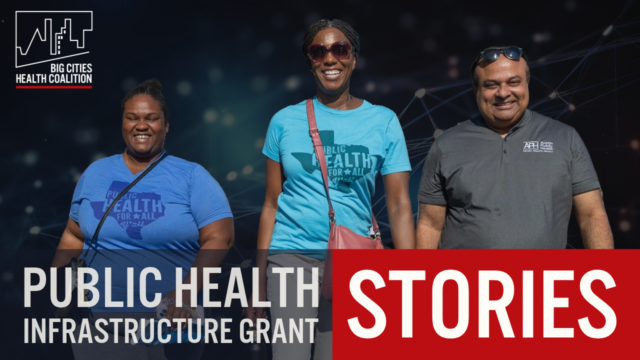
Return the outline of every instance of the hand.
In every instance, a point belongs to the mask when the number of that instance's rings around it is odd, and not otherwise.
[[[174,289],[165,296],[162,301],[168,304],[167,307],[166,319],[172,322],[172,329],[175,330],[179,324],[173,320],[176,319],[188,319],[192,317],[188,311],[183,308],[185,305],[189,306],[191,301],[191,292],[188,290],[183,290],[182,295],[182,301],[183,307],[177,307],[176,304],[177,303],[176,296],[176,290]],[[183,323],[183,328],[186,328],[186,323],[187,322]]]
[[[268,317],[264,308],[260,307],[253,307],[253,293],[248,302],[248,307],[244,309],[244,313],[246,317],[252,321],[254,328],[256,325],[256,319],[261,318],[267,319]],[[266,301],[266,289],[261,286],[259,293],[259,301]]]

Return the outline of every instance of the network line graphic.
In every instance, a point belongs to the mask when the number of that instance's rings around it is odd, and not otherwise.
[[[616,60],[616,53],[620,47],[633,47],[640,50],[640,33],[626,34],[640,23],[640,16],[621,24],[617,22],[632,4],[631,1],[613,23],[604,29],[595,32],[579,40],[530,63],[532,82],[537,82],[547,88],[550,93],[547,97],[531,100],[528,108],[544,115],[563,122],[569,120],[572,115],[581,110],[588,111],[589,105],[608,95],[615,95],[616,101],[612,105],[615,109],[616,116],[612,120],[616,136],[615,144],[605,149],[588,149],[592,152],[597,151],[631,148],[637,151],[639,146],[637,138],[631,145],[619,144],[618,111],[617,93],[640,80],[640,71],[635,71],[621,76],[617,73],[638,63],[640,59],[640,53],[630,62],[619,64]],[[433,135],[426,138],[406,141],[410,158],[414,164],[411,173],[412,179],[418,172],[418,178],[427,154],[436,137],[442,133],[433,117],[434,110],[447,105],[460,114],[470,109],[462,109],[453,104],[454,100],[471,92],[471,80],[464,82],[428,89],[419,89],[399,116],[403,124],[403,129],[406,133],[409,127],[418,121],[429,121],[434,129]],[[554,86],[545,83],[535,74],[536,70],[564,62],[577,61],[576,65]],[[586,80],[590,60],[599,54],[613,56],[613,67],[609,73],[592,79]],[[424,107],[424,113],[412,119],[403,121],[403,115],[412,104],[417,101]],[[574,101],[576,95],[586,90],[596,88],[600,91],[599,95],[578,103]],[[455,88],[464,88],[447,99],[439,98],[436,93]],[[612,222],[612,228],[619,227],[622,231],[629,230],[629,221],[623,220],[618,223]],[[438,101],[437,105],[428,109],[424,97],[428,96]],[[575,49],[581,44],[596,39],[591,47]],[[383,214],[387,204],[383,204],[376,213],[377,218]],[[570,240],[580,235],[570,233],[567,247],[574,248]],[[605,204],[607,211],[621,210]],[[389,226],[385,221],[378,221],[380,225]],[[377,201],[383,202],[385,195]],[[636,193],[635,204],[639,200]],[[470,110],[476,114],[478,110]],[[416,211],[413,217],[418,217]],[[412,160],[419,160],[416,164]],[[571,81],[575,81],[571,86]]]
[[[617,109],[618,103],[598,103],[602,98],[619,92],[630,91],[633,85],[640,81],[640,71],[632,71],[621,76],[622,70],[633,69],[640,61],[640,16],[621,23],[616,22],[585,37],[530,62],[531,76],[530,86],[542,86],[548,95],[530,99],[529,109],[560,121],[570,123],[574,119],[589,113],[590,106],[610,106]],[[424,138],[407,140],[407,146],[412,166],[410,176],[412,185],[418,182],[426,156],[436,138],[447,129],[440,123],[439,117],[455,117],[463,121],[478,114],[470,79],[436,87],[416,89],[413,96],[398,115],[406,137],[416,125],[422,124],[421,131],[431,126],[431,132]],[[236,227],[249,227],[256,226],[261,210],[261,202],[249,203],[242,195],[264,186],[264,177],[251,174],[242,178],[246,183],[244,189],[234,193],[227,193],[234,215]],[[624,48],[638,50],[632,60],[625,63],[613,61],[610,69],[593,77],[588,76],[592,60],[597,56],[616,57],[616,52]],[[382,232],[390,233],[384,191],[382,196],[371,204]],[[560,65],[570,67],[569,71],[554,84],[549,84],[540,79],[539,73],[547,68]],[[631,145],[619,143],[618,118],[612,117],[606,121],[616,130],[616,141],[607,148],[588,148],[591,153],[608,150],[638,150]],[[628,219],[612,217],[611,228],[627,230]],[[585,100],[579,100],[577,96],[591,89],[599,89],[598,95]],[[577,233],[568,235],[567,248],[574,248],[579,246]],[[608,212],[612,213],[621,212],[618,208],[605,204]],[[258,168],[265,162],[261,158],[250,166]],[[458,101],[466,97],[471,99],[467,105],[460,105]],[[245,254],[242,260],[246,261],[245,249],[236,248],[237,254]],[[633,210],[626,210],[626,216],[637,216]],[[640,202],[640,194],[635,194],[635,204]],[[415,108],[421,109],[420,114],[415,114]],[[618,19],[628,10],[624,9]],[[417,208],[413,217],[417,218]],[[410,112],[414,117],[407,117]],[[378,185],[377,193],[381,192]]]
[[[625,126],[638,121],[637,112],[640,89],[640,16],[629,11],[630,2],[611,23],[581,37],[530,60],[529,65],[531,72],[529,109],[575,127],[579,134],[596,131],[584,126],[581,122],[606,108],[609,114],[589,123],[598,125],[608,135],[599,144],[585,141],[592,158],[609,151],[611,159],[625,157],[625,162],[616,161],[616,167],[624,166],[634,169],[626,172],[616,169],[615,175],[638,172],[640,156],[640,134],[625,133]],[[10,183],[0,191],[0,201],[3,206],[15,204],[15,214],[2,219],[6,233],[5,248],[56,247],[68,219],[69,203],[67,198],[60,200],[59,195],[73,188],[83,169],[84,163],[58,160],[52,164],[45,164],[37,158],[46,150],[38,149],[23,154],[7,172],[12,174]],[[232,267],[240,267],[245,271],[255,265],[257,231],[264,198],[265,176],[265,159],[258,149],[248,161],[241,164],[215,168],[205,164],[208,156],[216,159],[226,154],[212,151],[212,133],[229,131],[230,127],[222,128],[222,121],[214,122],[197,122],[182,132],[173,131],[167,142],[167,149],[194,148],[209,151],[204,155],[193,153],[191,159],[204,165],[224,188],[233,213],[236,232],[240,233],[221,266],[224,270],[215,277],[223,289]],[[393,104],[404,131],[412,167],[410,174],[410,190],[413,197],[419,182],[425,158],[433,143],[441,133],[478,113],[469,75],[445,81],[439,86],[429,86],[414,81],[416,74],[403,74],[390,91],[400,101]],[[627,192],[624,202],[612,203],[610,193],[617,189],[603,188],[606,208],[615,237],[617,247],[640,248],[640,192],[637,184],[622,183],[623,179],[615,179],[612,183]],[[376,193],[372,205],[385,242],[390,243],[390,228],[382,182],[377,178]],[[26,53],[44,38],[55,37],[62,27],[36,33],[34,29],[28,29],[33,44],[24,43],[20,53]],[[281,85],[273,85],[265,99],[277,102],[280,95],[290,93],[283,81]],[[568,233],[568,248],[581,247],[579,231]],[[265,117],[257,109],[248,126],[254,126]],[[261,104],[240,99],[235,106],[257,107]],[[41,169],[36,179],[27,169],[35,164]],[[15,298],[20,298],[19,285],[9,289]],[[7,263],[11,260],[7,251],[0,261]],[[604,178],[602,171],[612,170],[598,167],[598,177]],[[61,53],[50,57],[67,56],[61,46]],[[17,344],[10,344],[7,350],[18,349]],[[360,89],[354,89],[355,94],[367,94]],[[251,171],[244,171],[242,166],[251,167]],[[386,79],[372,78],[375,83]],[[202,114],[190,113],[183,115],[198,116]],[[522,43],[523,48],[535,45]],[[240,152],[239,146],[230,150]],[[224,175],[234,173],[233,179]],[[418,215],[414,206],[414,218]],[[378,99],[377,103],[388,104]]]
[[[15,32],[16,61],[15,66],[17,68],[86,54],[90,51],[76,52],[86,49],[86,32],[93,31],[93,11],[16,11],[15,18],[16,27]],[[32,47],[36,47],[44,43],[46,43],[48,50],[48,55],[55,57],[27,63],[20,63],[19,59],[28,55]],[[81,37],[74,39],[72,30],[74,14],[85,14],[90,16],[90,27],[83,29]],[[19,25],[19,14],[40,14],[44,24],[43,31],[39,26],[34,30],[23,25]],[[33,30],[33,33],[27,46],[18,46],[18,33],[28,32]],[[64,15],[63,25],[55,29],[53,15]]]
[[[611,116],[602,119],[602,126],[612,130],[616,137],[606,147],[588,147],[592,155],[607,151],[619,152],[640,150],[640,138],[630,142],[622,140],[627,137],[619,127],[618,108],[629,105],[618,100],[623,95],[627,97],[638,93],[640,74],[640,16],[627,16],[628,20],[619,21],[629,8],[627,6],[611,24],[562,47],[530,61],[531,78],[530,87],[536,87],[529,102],[529,109],[576,127],[580,133],[580,119],[589,116],[592,109],[611,108]],[[413,95],[398,114],[405,134],[415,134],[417,125],[424,137],[408,139],[407,146],[412,165],[411,178],[412,189],[419,181],[424,160],[436,137],[452,125],[447,119],[456,118],[461,122],[478,113],[470,80],[455,80],[441,86],[425,88],[400,89],[413,91]],[[257,229],[264,193],[259,193],[264,187],[264,157],[256,152],[255,162],[249,164],[255,171],[246,173],[239,171],[225,190],[233,211],[236,229]],[[614,232],[628,234],[627,247],[640,247],[638,240],[630,239],[639,225],[640,214],[635,210],[640,202],[640,194],[630,187],[629,201],[624,208],[605,203]],[[49,238],[54,244],[59,237],[60,229],[66,222],[68,213],[63,212],[55,221],[39,219],[35,213],[24,216],[21,234],[13,247],[20,247],[28,237],[35,234]],[[188,133],[180,134],[171,139],[171,146],[178,147],[189,144],[209,142],[206,135],[212,124],[203,122],[191,128]],[[386,200],[381,187],[377,186],[378,197],[372,203],[375,215],[383,233],[389,234],[389,222],[386,212]],[[238,239],[233,250],[242,262],[253,259],[256,251],[243,244],[255,244],[255,238],[249,239]],[[568,235],[568,247],[579,247],[578,232]],[[543,79],[542,73],[554,68],[554,83]],[[606,67],[601,66],[596,70],[593,66],[594,60],[607,58]],[[283,85],[273,89],[274,93],[287,91]],[[622,50],[628,55],[623,62],[618,57]],[[39,208],[35,198],[32,206]],[[218,177],[225,187],[224,177]],[[558,68],[563,69],[558,77]]]

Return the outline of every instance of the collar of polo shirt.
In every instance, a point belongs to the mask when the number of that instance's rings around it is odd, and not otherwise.
[[[530,120],[532,116],[532,112],[530,110],[526,109],[522,117],[519,122],[510,129],[509,133],[510,133],[527,124]],[[471,119],[473,123],[479,126],[486,128],[491,131],[496,132],[494,130],[487,126],[484,120],[481,115],[479,115]]]

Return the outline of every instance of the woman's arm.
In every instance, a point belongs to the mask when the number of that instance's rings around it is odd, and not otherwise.
[[[415,239],[415,232],[414,221],[408,189],[409,185],[409,172],[397,172],[383,176],[385,187],[388,213],[393,243],[396,249],[415,249],[416,244]]]
[[[204,282],[203,267],[218,267],[226,256],[234,241],[234,227],[233,218],[224,218],[213,222],[203,227],[199,231],[199,236],[200,248],[194,261],[192,268],[197,268],[197,294],[201,291]],[[176,308],[174,303],[170,303],[167,307],[167,312],[166,317],[169,321],[175,318],[186,318],[190,317],[187,312],[182,308]],[[185,289],[182,293],[182,303],[190,306],[191,292]],[[191,284],[191,271],[189,271],[183,280],[183,284]],[[176,291],[175,289],[169,293],[164,297],[176,299]]]
[[[260,220],[258,232],[257,251],[257,255],[256,262],[259,269],[260,292],[259,297],[259,301],[266,301],[267,264],[267,256],[275,223],[275,219],[278,206],[278,198],[283,190],[284,175],[281,163],[274,161],[267,157],[266,164],[266,193]],[[249,301],[250,305],[245,311],[247,318],[252,319],[267,317],[263,308],[252,308],[252,297]]]
[[[70,218],[69,217],[67,225],[63,233],[56,251],[51,267],[57,268],[65,266],[70,262],[72,258],[81,256],[84,242],[84,238],[82,234],[78,223]]]

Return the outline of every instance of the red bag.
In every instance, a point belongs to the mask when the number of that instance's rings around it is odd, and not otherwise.
[[[328,300],[332,300],[332,251],[339,249],[383,249],[378,226],[372,211],[371,217],[374,236],[369,237],[356,234],[346,227],[341,225],[336,225],[335,213],[331,203],[328,179],[328,173],[324,151],[317,127],[313,106],[313,100],[309,99],[306,104],[310,133],[312,139],[315,152],[320,166],[329,206],[330,231],[327,250],[325,266],[321,288],[324,298]]]

